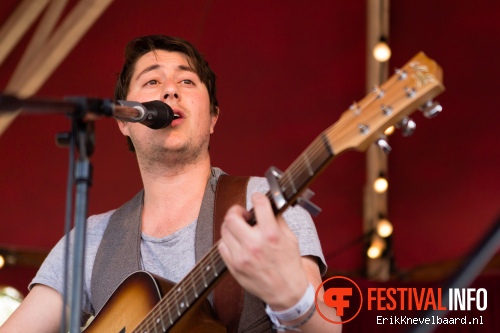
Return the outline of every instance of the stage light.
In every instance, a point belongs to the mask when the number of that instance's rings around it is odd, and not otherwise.
[[[0,255],[0,269],[4,267],[5,263],[5,259],[3,255]]]
[[[383,193],[387,191],[388,186],[388,182],[386,178],[385,178],[383,174],[379,174],[381,175],[374,181],[373,186],[374,191],[378,193]]]
[[[376,60],[380,62],[385,62],[389,60],[391,56],[391,50],[385,38],[383,36],[375,46],[373,50],[373,55]]]
[[[386,218],[380,218],[377,224],[377,234],[381,237],[385,238],[390,236],[392,234],[393,230],[393,226],[391,222]]]

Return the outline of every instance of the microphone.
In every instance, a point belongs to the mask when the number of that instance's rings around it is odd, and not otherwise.
[[[175,118],[173,111],[169,105],[158,100],[141,103],[130,101],[118,100],[112,108],[112,113],[115,118],[127,122],[138,122],[152,129],[160,129],[169,126]]]
[[[102,116],[111,117],[127,122],[138,122],[152,129],[158,129],[167,127],[175,118],[174,113],[170,106],[158,100],[141,103],[132,101],[119,100],[115,102],[109,99],[103,99],[80,97],[67,97],[64,101],[47,99],[33,98],[22,99],[13,95],[3,94],[0,93],[0,114],[21,111],[28,113],[57,113],[76,114],[81,116],[84,121],[92,121],[101,118]]]

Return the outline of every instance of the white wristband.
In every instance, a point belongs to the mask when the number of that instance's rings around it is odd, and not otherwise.
[[[268,315],[273,323],[278,326],[280,321],[290,322],[295,320],[299,318],[314,307],[315,301],[315,292],[312,284],[309,284],[307,289],[302,297],[295,305],[290,308],[286,310],[280,311],[274,311],[267,304],[265,310]]]

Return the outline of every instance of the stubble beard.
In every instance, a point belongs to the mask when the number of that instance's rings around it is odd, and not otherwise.
[[[178,173],[187,167],[194,165],[204,157],[208,153],[208,149],[210,134],[206,134],[199,140],[190,139],[181,146],[174,148],[170,148],[156,144],[153,142],[146,143],[144,149],[137,150],[137,157],[141,168],[150,173],[161,174],[165,173],[166,171]]]

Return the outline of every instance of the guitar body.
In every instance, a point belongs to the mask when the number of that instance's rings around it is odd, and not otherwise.
[[[142,322],[161,299],[174,285],[173,283],[144,271],[138,271],[129,276],[123,281],[91,323],[84,331],[86,333],[128,333],[133,331]],[[212,309],[208,301],[204,300],[187,312],[169,331],[173,333],[187,332],[204,333],[214,332],[215,333],[226,333],[226,328],[214,319]]]

